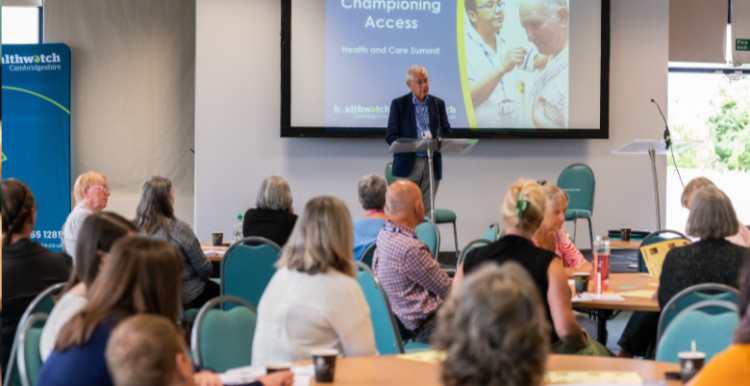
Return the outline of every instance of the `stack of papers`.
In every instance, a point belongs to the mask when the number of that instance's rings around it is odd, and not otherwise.
[[[605,301],[626,301],[623,297],[618,294],[601,294],[583,293],[574,296],[571,300],[574,303],[579,302],[596,301],[594,300]]]
[[[639,374],[635,372],[599,371],[550,371],[545,373],[545,380],[547,384],[586,385],[616,385],[620,386],[627,385],[642,385],[642,380]]]
[[[266,368],[258,366],[246,366],[241,368],[231,369],[219,376],[223,385],[244,385],[254,382],[259,378],[266,375]],[[292,366],[291,370],[294,375],[294,381],[293,386],[308,386],[312,377],[315,376],[313,364],[305,366]]]
[[[633,297],[651,298],[655,295],[655,290],[638,290],[636,291],[622,292],[618,295]]]
[[[442,363],[446,358],[446,353],[442,351],[431,350],[408,354],[403,354],[397,355],[398,358],[403,359],[429,363]]]

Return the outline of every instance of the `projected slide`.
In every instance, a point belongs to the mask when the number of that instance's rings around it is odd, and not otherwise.
[[[406,84],[405,72],[412,64],[426,67],[430,82],[430,94],[444,99],[451,127],[475,131],[528,131],[582,129],[600,130],[601,26],[601,2],[588,0],[470,0],[448,1],[406,0],[292,0],[291,101],[291,126],[373,130],[386,128],[391,100],[411,92]]]

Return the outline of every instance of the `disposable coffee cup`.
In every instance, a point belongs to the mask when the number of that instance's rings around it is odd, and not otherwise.
[[[214,246],[221,246],[223,242],[223,232],[212,232],[212,241]]]
[[[577,294],[580,294],[587,291],[588,284],[590,273],[589,272],[574,272],[575,290]]]
[[[333,349],[312,350],[313,361],[315,372],[315,378],[317,383],[329,383],[333,382],[336,362],[338,351]]]
[[[681,378],[683,384],[689,382],[692,377],[699,372],[702,367],[703,366],[706,354],[702,352],[687,351],[678,353],[678,357],[680,361],[681,369]]]
[[[271,374],[276,372],[285,371],[289,371],[291,368],[291,363],[287,362],[274,362],[266,364],[266,366],[267,374]]]
[[[621,241],[630,241],[631,235],[631,228],[621,228]]]

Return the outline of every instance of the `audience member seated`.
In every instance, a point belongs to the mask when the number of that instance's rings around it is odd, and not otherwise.
[[[477,270],[467,277],[461,289],[454,291],[438,312],[437,326],[432,340],[437,349],[445,351],[448,355],[442,366],[442,380],[444,385],[499,385],[536,386],[542,384],[549,348],[548,341],[550,327],[537,290],[532,279],[523,268],[512,261],[502,265],[488,264]]]
[[[424,220],[424,206],[422,202],[422,194],[419,187],[411,181],[399,180],[388,187],[386,198],[386,208],[389,214],[389,220],[379,233],[376,250],[373,260],[373,268],[388,296],[394,313],[406,328],[416,333],[415,341],[427,344],[435,328],[434,322],[438,308],[451,292],[452,280],[442,269],[439,263],[433,259],[428,247],[417,238],[415,227]]]
[[[186,309],[195,308],[200,308],[204,303],[220,294],[220,288],[218,284],[210,280],[213,269],[211,262],[205,255],[197,238],[188,224],[176,218],[173,210],[174,197],[170,180],[160,176],[156,176],[144,184],[140,201],[137,208],[137,214],[136,225],[142,233],[170,241],[181,251],[185,261],[182,277],[182,301]]]
[[[532,241],[539,247],[553,252],[561,259],[566,273],[569,278],[573,277],[574,272],[590,272],[593,267],[591,263],[585,260],[582,254],[573,243],[568,235],[563,228],[565,220],[565,214],[569,200],[568,194],[555,185],[548,183],[543,179],[539,183],[546,194],[548,198],[547,207],[544,218]]]
[[[114,243],[122,237],[137,235],[137,230],[132,223],[119,215],[109,212],[100,212],[87,217],[81,226],[76,250],[76,264],[66,286],[61,292],[62,296],[58,299],[47,320],[43,329],[40,342],[40,351],[43,361],[47,359],[53,350],[59,333],[63,326],[87,304],[87,292],[98,275]]]
[[[25,183],[16,179],[10,178],[2,182],[2,280],[3,289],[2,308],[2,374],[5,374],[17,328],[23,314],[29,305],[39,294],[52,285],[64,282],[70,274],[72,267],[71,258],[64,253],[53,253],[35,241],[31,241],[31,235],[34,229],[37,215],[37,205],[30,189]]]
[[[691,236],[701,238],[698,242],[670,250],[667,254],[664,261],[658,289],[658,299],[660,307],[664,308],[671,298],[684,289],[697,284],[708,283],[724,284],[736,288],[738,273],[743,263],[750,258],[750,249],[738,246],[726,240],[727,236],[737,234],[739,225],[732,203],[724,193],[714,186],[707,186],[700,189],[693,195],[691,208],[686,227],[686,233]],[[618,343],[621,349],[617,356],[627,357],[648,355],[649,348],[656,344],[656,333],[660,312],[635,312],[631,317]]]
[[[358,192],[360,205],[366,211],[365,215],[361,218],[354,220],[354,259],[359,261],[367,247],[376,241],[379,233],[388,218],[384,211],[386,191],[388,187],[386,181],[382,178],[374,174],[369,174],[361,179],[358,185]]]
[[[115,243],[100,274],[89,288],[87,305],[68,322],[60,332],[54,350],[42,367],[37,386],[89,386],[113,385],[105,360],[105,348],[111,332],[123,319],[136,314],[154,314],[163,316],[176,323],[179,313],[179,291],[183,260],[178,250],[172,244],[153,238],[137,236],[122,238]],[[209,372],[206,377],[216,380],[218,376]]]
[[[108,186],[106,177],[100,173],[92,172],[81,174],[77,179],[74,186],[74,195],[77,203],[69,215],[63,226],[63,248],[73,259],[73,263],[76,264],[75,257],[76,247],[79,231],[86,217],[94,213],[102,211],[107,205],[110,192]]]
[[[689,182],[682,192],[681,201],[682,206],[689,210],[690,210],[692,199],[696,192],[706,186],[715,186],[713,182],[704,177],[697,177]],[[725,239],[735,244],[745,247],[750,248],[750,230],[744,225],[740,223],[737,233]]]
[[[122,321],[113,331],[106,347],[105,358],[115,386],[208,386],[212,383],[197,383],[194,374],[194,368],[180,329],[171,321],[163,316],[139,314]],[[293,373],[286,371],[262,377],[247,386],[291,386],[293,382]]]
[[[262,237],[272,241],[281,247],[285,245],[292,232],[298,217],[294,212],[291,190],[286,180],[279,176],[272,176],[265,179],[262,183],[256,199],[256,208],[247,210],[243,222],[243,237]]]
[[[262,296],[258,308],[258,320],[253,346],[253,365],[262,366],[270,362],[287,362],[311,359],[312,350],[320,348],[335,349],[347,357],[377,355],[368,304],[360,287],[355,278],[357,274],[352,254],[353,249],[352,220],[346,205],[340,200],[332,197],[318,197],[309,201],[278,263],[278,268]]]
[[[458,269],[454,281],[454,287],[458,290],[464,277],[483,264],[490,262],[502,264],[509,261],[513,261],[521,265],[530,275],[537,287],[548,318],[552,325],[550,340],[556,353],[586,355],[610,355],[604,346],[593,339],[589,338],[577,321],[572,309],[570,290],[567,283],[567,276],[560,260],[553,252],[536,247],[531,240],[544,218],[548,199],[543,189],[535,182],[528,180],[520,180],[511,186],[505,197],[502,209],[502,213],[507,235],[490,245],[472,250]]]
[[[739,306],[740,321],[735,331],[734,343],[725,351],[713,357],[709,363],[705,365],[697,376],[690,383],[695,386],[713,386],[717,385],[726,386],[745,386],[750,384],[750,262],[746,262],[743,267],[738,280],[740,289]]]

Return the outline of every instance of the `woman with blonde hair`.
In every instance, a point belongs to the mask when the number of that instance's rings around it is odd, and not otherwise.
[[[574,272],[591,271],[593,267],[592,264],[585,260],[582,254],[573,243],[568,235],[563,228],[565,220],[565,214],[569,200],[568,194],[555,185],[548,183],[544,180],[538,181],[548,198],[548,203],[544,218],[532,241],[539,247],[553,252],[561,259],[567,275],[571,279],[573,276]]]
[[[442,367],[442,383],[447,386],[511,385],[520,386],[535,386],[541,384],[549,349],[548,341],[550,328],[541,299],[532,279],[524,268],[512,261],[499,266],[493,263],[484,265],[466,279],[462,288],[452,294],[438,311],[437,326],[432,341],[436,348],[448,353]]]
[[[258,305],[258,320],[253,347],[253,365],[262,366],[270,362],[282,361],[287,362],[309,359],[313,349],[335,349],[346,357],[377,355],[369,308],[362,291],[355,279],[357,274],[353,257],[353,236],[351,216],[346,206],[341,200],[331,197],[317,197],[308,202],[302,215],[297,223],[277,265],[278,269],[265,290]]]
[[[560,260],[553,252],[536,247],[531,240],[544,219],[548,197],[541,186],[530,180],[521,179],[510,187],[505,197],[502,207],[503,220],[506,226],[506,235],[491,245],[473,250],[468,255],[457,271],[453,283],[454,290],[460,287],[464,277],[482,265],[491,262],[501,264],[511,261],[518,263],[529,273],[538,290],[548,318],[552,325],[550,340],[556,352],[572,354],[593,355],[607,355],[607,350],[601,344],[589,338],[577,321],[572,311],[570,291],[567,282],[567,276]]]

